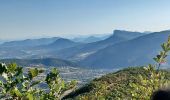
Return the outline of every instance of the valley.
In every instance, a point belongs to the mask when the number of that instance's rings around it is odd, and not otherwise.
[[[109,73],[114,72],[120,69],[111,69],[113,70],[107,69],[92,69],[78,68],[67,66],[60,66],[62,67],[57,67],[57,68],[59,71],[60,75],[64,81],[69,82],[72,80],[76,80],[78,82],[78,86],[82,86],[86,84],[92,80],[96,78],[98,78]],[[41,74],[36,78],[39,80],[44,80],[45,76],[46,75],[47,75],[52,68],[55,68],[53,67],[35,67],[37,68],[45,70],[43,71],[45,72]],[[29,68],[35,68],[33,67],[26,67],[24,68],[25,72],[27,72]]]

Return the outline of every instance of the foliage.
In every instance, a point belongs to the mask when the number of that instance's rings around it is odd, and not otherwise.
[[[131,93],[136,92],[136,88],[135,88],[129,84],[137,85],[136,87],[140,87],[142,85],[138,85],[138,81],[139,82],[142,81],[146,82],[148,86],[144,85],[143,87],[147,87],[144,89],[148,89],[152,87],[153,86],[157,87],[159,85],[161,88],[161,85],[154,83],[155,84],[150,84],[149,81],[151,81],[152,83],[153,78],[149,80],[147,80],[148,76],[150,76],[150,73],[143,67],[129,67],[131,68],[127,68],[114,73],[111,73],[96,79],[89,83],[90,84],[83,86],[85,87],[80,88],[73,93],[66,97],[69,98],[70,98],[78,100],[123,100],[121,99],[131,100],[131,99],[135,100],[135,96]],[[170,71],[160,70],[160,73],[163,73],[165,80],[166,80],[170,81]],[[140,94],[139,92],[138,95],[143,95],[141,94],[144,93],[149,93],[149,91],[139,89],[139,91],[142,93]],[[138,76],[142,76],[142,78],[140,80]],[[154,81],[156,80],[155,78]],[[152,94],[151,91],[150,93]],[[149,97],[151,96],[146,96]],[[146,99],[141,99],[144,100]],[[162,83],[161,81],[160,83]],[[143,92],[141,92],[142,90]],[[142,79],[143,78],[145,79]]]
[[[157,72],[155,68],[156,67],[154,67],[151,65],[150,65],[144,69],[150,74],[148,76],[138,75],[136,79],[136,82],[132,82],[128,85],[130,85],[130,90],[129,88],[130,95],[128,96],[134,100],[142,100],[140,99],[144,100],[142,99],[146,100],[150,100],[153,92],[159,89],[166,87],[170,81],[170,80],[167,80],[165,74],[165,72],[160,72],[162,71]]]
[[[160,71],[159,72],[159,68],[162,66],[160,65],[166,62],[166,60],[167,54],[170,49],[170,37],[169,37],[167,42],[166,42],[161,45],[162,49],[158,55],[154,58],[153,58],[157,63],[157,65],[153,65],[149,64],[147,68],[146,66],[145,69],[149,74],[147,77],[141,76],[143,75],[138,75],[137,79],[135,80],[138,82],[132,82],[131,81],[130,86],[132,89],[130,89],[131,95],[129,96],[135,100],[143,99],[146,100],[150,100],[153,92],[164,87],[169,84],[170,81],[165,78],[165,73]]]
[[[69,90],[75,88],[76,83],[77,82],[73,81],[70,83],[66,83],[60,78],[58,70],[54,68],[54,69],[51,70],[49,74],[47,74],[46,79],[41,81],[36,79],[36,77],[43,72],[43,70],[35,68],[32,68],[26,73],[23,72],[23,68],[16,65],[15,63],[7,65],[6,64],[0,63],[0,99],[17,100],[45,100],[62,99],[62,97],[66,95],[65,93]],[[38,83],[39,84],[43,82],[46,83],[48,85],[49,89],[49,91],[46,91],[42,89],[37,87]]]

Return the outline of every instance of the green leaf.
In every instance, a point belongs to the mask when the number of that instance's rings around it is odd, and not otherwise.
[[[38,76],[39,72],[37,68],[33,68],[31,69],[30,69],[28,74],[30,79],[32,79],[37,76]]]
[[[163,43],[161,46],[164,51],[166,51],[167,45],[166,43]]]
[[[54,67],[51,71],[51,73],[56,74],[58,74],[59,73],[57,69],[55,68]]]
[[[159,63],[159,59],[155,57],[156,58],[153,58],[155,62]]]
[[[62,80],[61,84],[62,88],[65,88],[65,82]]]
[[[27,100],[33,100],[33,94],[29,93],[28,93],[26,97],[29,99]]]
[[[12,91],[11,92],[12,95],[15,96],[21,97],[22,95],[20,91],[19,91],[17,87],[14,87]]]
[[[17,68],[17,64],[16,63],[12,63],[8,65],[8,71],[10,72],[14,72]]]

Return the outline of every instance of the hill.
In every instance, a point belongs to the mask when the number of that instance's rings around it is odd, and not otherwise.
[[[170,34],[170,31],[163,31],[161,32],[157,32],[149,34],[130,40],[115,44],[109,46],[105,48],[100,50],[81,61],[79,63],[85,66],[96,68],[109,68],[120,67],[131,66],[135,66],[146,65],[153,62],[152,58],[159,52],[161,48],[160,46],[167,38]]]
[[[0,58],[4,59],[5,57],[5,59],[10,58],[41,58],[45,56],[46,57],[48,57],[47,52],[50,52],[55,51],[55,52],[62,49],[72,47],[80,44],[81,43],[74,42],[68,39],[60,38],[45,38],[41,39],[32,40],[16,41],[2,44],[1,48],[0,46]],[[55,58],[57,58],[56,55]]]
[[[5,42],[0,46],[5,47],[28,47],[29,46],[30,47],[42,45],[49,44],[53,42],[58,39],[60,39],[58,37],[54,37],[52,38],[47,38],[33,39],[20,40],[16,41]]]
[[[92,36],[88,36],[90,37],[83,37],[77,38],[79,37],[72,39],[72,40],[76,42],[87,43],[89,43],[99,41],[103,39],[98,37]]]
[[[84,38],[84,43],[88,43],[95,42],[102,40],[102,39],[99,38],[94,36],[91,36],[89,37],[85,39]]]
[[[72,62],[71,62],[64,60],[53,58],[46,58],[42,59],[1,59],[0,62],[7,63],[7,64],[12,63],[16,63],[20,66],[31,67],[35,67],[33,66],[37,67],[35,66],[51,67],[65,67],[66,66],[77,67],[78,65]]]
[[[30,49],[35,50],[40,50],[38,51],[42,50],[46,50],[46,52],[50,52],[47,50],[54,50],[56,52],[58,50],[59,50],[72,47],[79,45],[80,43],[72,41],[68,39],[62,38],[60,38],[51,43],[46,45],[44,45],[38,46]]]
[[[130,87],[128,87],[129,82],[133,82],[137,77],[139,75],[143,75],[141,76],[147,77],[147,76],[149,73],[141,67],[134,67],[136,68],[130,67],[132,68],[128,68],[115,72],[116,73],[111,73],[95,79],[88,84],[78,89],[74,92],[71,93],[64,98],[64,99],[68,99],[85,100],[99,100],[97,99],[106,100],[113,100],[125,99],[125,98],[129,100],[129,99],[133,99],[128,96],[128,94],[128,89],[130,89]],[[169,80],[170,80],[170,71],[161,70],[165,73],[165,77]],[[123,97],[121,97],[121,94],[127,95],[127,96]],[[131,92],[130,90],[129,93]]]
[[[88,36],[81,36],[73,38],[72,41],[83,43],[90,43],[99,41],[103,40],[107,38],[112,34],[108,33],[106,34],[99,34]]]

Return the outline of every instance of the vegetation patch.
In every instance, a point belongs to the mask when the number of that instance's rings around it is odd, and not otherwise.
[[[102,78],[97,78],[92,81],[88,84],[80,88],[74,92],[64,98],[70,98],[79,100],[86,100],[105,99],[111,99],[109,100],[116,99],[114,100],[120,99],[120,100],[124,98],[128,99],[135,98],[133,92],[136,92],[136,88],[138,88],[138,86],[135,87],[135,85],[137,85],[141,86],[140,83],[140,82],[144,82],[142,84],[146,82],[147,85],[150,83],[149,81],[154,82],[154,83],[149,84],[154,86],[154,87],[158,85],[161,86],[160,82],[159,84],[158,82],[165,81],[170,81],[170,71],[162,70],[161,69],[159,73],[164,73],[162,77],[164,79],[159,79],[157,83],[156,85],[155,80],[156,82],[158,78],[154,79],[152,79],[156,77],[155,76],[151,79],[148,79],[148,77],[151,74],[146,71],[150,69],[146,69],[143,67],[129,67],[131,68],[127,68],[114,73],[111,73],[101,77]],[[143,90],[143,92],[147,92],[148,90]],[[158,89],[160,88],[155,88],[154,91]],[[145,78],[141,80],[140,77]],[[150,86],[147,87],[146,85],[147,89],[149,89]],[[144,97],[144,94],[140,94],[143,95]],[[159,87],[162,88],[164,87]],[[149,95],[148,97],[150,98]],[[145,80],[149,80],[147,81]]]

